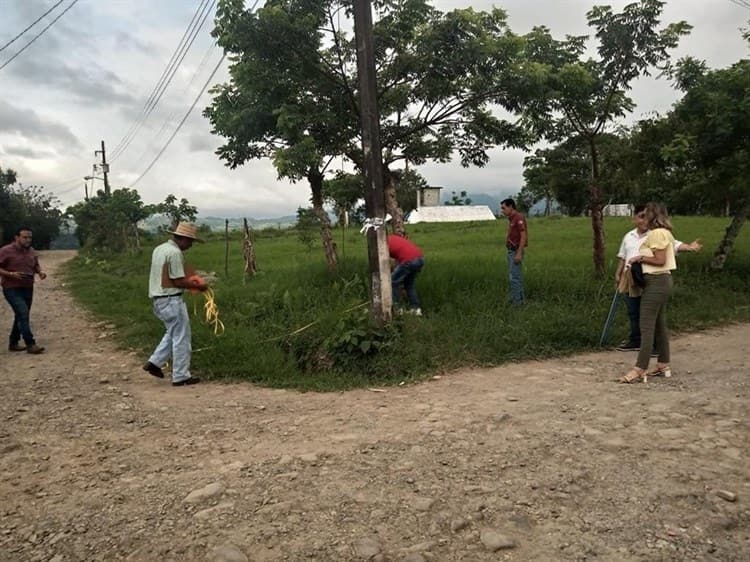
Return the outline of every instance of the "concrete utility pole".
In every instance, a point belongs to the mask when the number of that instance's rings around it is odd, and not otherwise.
[[[106,161],[105,143],[102,139],[101,144],[101,151],[95,151],[95,156],[101,154],[101,168],[103,173],[105,194],[108,195],[111,193],[108,179],[109,167]]]
[[[370,0],[354,0],[354,22],[357,52],[358,76],[360,91],[362,141],[365,164],[365,198],[367,217],[383,225],[377,228],[369,228],[367,232],[369,265],[371,281],[371,310],[376,323],[381,326],[391,321],[392,311],[392,293],[391,288],[389,255],[387,247],[382,167],[382,159],[379,135],[379,117],[377,109],[375,60],[373,42],[371,5]]]

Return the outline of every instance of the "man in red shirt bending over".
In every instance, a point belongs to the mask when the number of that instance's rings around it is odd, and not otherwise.
[[[419,298],[414,284],[416,276],[424,266],[424,256],[420,248],[406,238],[405,235],[392,234],[387,237],[387,241],[390,257],[396,260],[397,264],[392,273],[392,288],[394,305],[399,301],[400,289],[402,284],[408,297],[410,308],[409,312],[418,316],[422,315]]]

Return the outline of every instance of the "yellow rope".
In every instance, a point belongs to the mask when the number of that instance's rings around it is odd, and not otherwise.
[[[208,324],[213,327],[215,336],[223,334],[225,330],[224,324],[222,322],[219,318],[219,310],[215,302],[215,295],[213,289],[209,287],[204,293],[205,301],[204,307],[205,319]]]

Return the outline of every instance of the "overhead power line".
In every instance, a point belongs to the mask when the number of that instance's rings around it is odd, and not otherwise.
[[[136,136],[163,96],[197,36],[205,23],[216,1],[202,0],[171,59],[143,108],[139,117],[127,133],[114,149],[111,158],[112,162],[121,156]]]
[[[135,160],[136,166],[145,161],[148,154],[153,152],[152,147],[160,143],[164,133],[167,129],[172,127],[181,112],[180,110],[175,110],[165,119],[158,132],[153,136],[151,140],[144,148],[139,157]],[[205,53],[201,61],[190,80],[183,90],[181,96],[187,95],[198,77],[200,76],[217,45],[214,40]]]
[[[79,0],[73,0],[70,4],[34,37],[8,60],[0,66],[0,70],[2,70],[7,66],[17,57],[22,53],[42,35],[76,4]]]
[[[131,188],[135,186],[152,168],[164,153],[183,125],[195,107],[224,60],[227,55],[223,55],[213,70],[185,115],[180,122],[175,130],[160,151],[140,176],[131,184]]]
[[[61,4],[65,0],[58,0],[55,4],[28,26],[22,31],[14,37],[9,41],[0,47],[0,53],[4,50],[18,39],[30,29]]]

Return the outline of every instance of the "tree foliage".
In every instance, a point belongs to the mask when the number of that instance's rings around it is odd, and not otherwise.
[[[579,137],[573,137],[551,148],[545,149],[537,149],[533,155],[527,156],[524,160],[524,184],[521,194],[521,199],[531,206],[541,201],[545,202],[544,216],[549,215],[553,201],[558,204],[562,213],[572,216],[584,215],[589,209],[590,198],[586,188],[589,184],[592,165],[591,154],[587,143]],[[613,134],[602,134],[599,143],[599,158],[602,165],[599,181],[603,201],[622,201],[630,199],[627,183],[622,176],[621,170],[627,159],[624,152],[626,146],[624,137]]]
[[[323,192],[326,202],[332,205],[334,214],[336,215],[339,226],[348,226],[350,216],[362,198],[364,179],[360,174],[352,174],[339,171],[333,178],[325,180],[323,184]]]
[[[604,199],[601,182],[600,139],[611,124],[631,111],[634,105],[628,93],[633,80],[652,71],[668,69],[670,59],[669,51],[677,46],[680,37],[689,32],[690,26],[683,21],[660,27],[661,14],[665,3],[659,0],[642,0],[625,6],[621,12],[614,12],[610,6],[596,6],[587,13],[588,24],[593,29],[597,44],[597,57],[587,57],[587,36],[568,37],[563,40],[555,40],[546,27],[537,27],[525,36],[527,64],[516,86],[516,92],[526,125],[539,137],[552,142],[579,139],[587,148],[591,163],[587,199],[594,234],[593,255],[595,270],[602,275],[604,271],[604,236],[602,210]]]
[[[63,221],[62,213],[59,208],[59,202],[53,195],[46,193],[43,187],[17,185],[17,174],[14,170],[0,168],[0,242],[7,243],[13,239],[13,234],[19,226],[29,226],[33,231],[35,248],[48,248],[53,240],[58,237]]]
[[[461,191],[457,194],[454,190],[451,193],[451,200],[444,203],[444,205],[449,206],[461,206],[472,205],[472,200],[468,195],[466,191]]]
[[[343,154],[362,171],[364,166],[359,127],[360,108],[350,1],[272,0],[255,12],[245,11],[241,0],[221,0],[214,33],[219,43],[233,58],[230,82],[215,89],[213,105],[206,110],[214,131],[227,139],[217,153],[233,168],[252,158],[272,157],[280,175],[293,179],[308,178],[310,173],[325,174],[332,158]],[[405,160],[418,165],[429,160],[447,162],[457,153],[463,165],[484,165],[488,161],[487,150],[500,144],[520,146],[527,140],[522,129],[494,115],[489,104],[507,104],[514,64],[522,42],[509,30],[504,11],[477,12],[470,8],[441,13],[422,0],[375,3],[377,17],[374,27],[382,155],[387,207],[398,231],[403,213],[398,205],[396,164]]]
[[[153,207],[144,205],[138,192],[133,189],[124,188],[115,190],[108,195],[100,189],[95,196],[68,208],[66,213],[75,221],[77,234],[80,244],[87,249],[103,252],[113,252],[132,251],[140,248],[140,238],[138,228],[138,223],[153,214]]]
[[[162,203],[157,204],[149,209],[150,214],[161,214],[166,216],[170,222],[168,226],[169,230],[174,230],[177,226],[179,222],[195,222],[197,215],[197,208],[191,204],[187,199],[181,198],[178,203],[176,195],[169,194]]]

